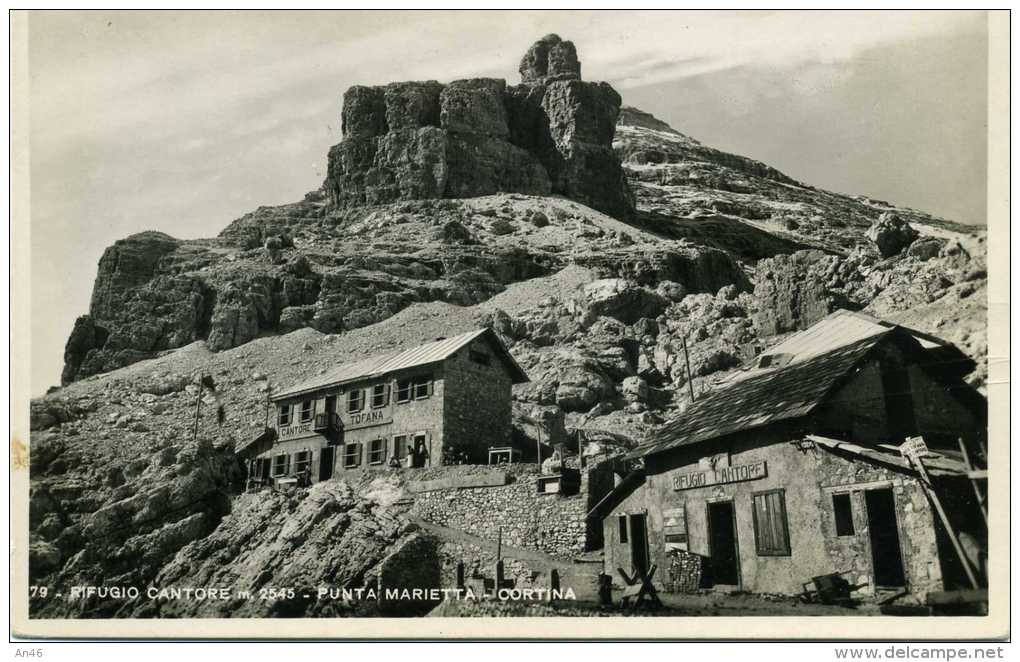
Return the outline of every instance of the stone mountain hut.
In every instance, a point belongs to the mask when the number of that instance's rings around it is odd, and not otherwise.
[[[982,490],[969,480],[985,468],[986,406],[984,398],[960,379],[959,350],[934,338],[855,313],[840,310],[757,358],[756,364],[713,392],[704,394],[629,454],[645,466],[629,475],[588,514],[603,521],[605,572],[609,574],[658,566],[653,582],[667,590],[714,589],[786,594],[801,593],[814,577],[839,573],[860,596],[902,594],[917,596],[953,588],[971,588],[953,540],[960,541],[970,568],[981,584],[987,535]],[[914,465],[898,451],[907,438],[922,437],[928,450],[923,462],[950,523],[948,532]]]
[[[238,452],[249,460],[249,479],[256,484],[321,481],[333,477],[337,472],[402,467],[423,467],[462,463],[485,463],[489,447],[508,447],[511,436],[511,385],[529,380],[492,329],[481,329],[391,353],[347,363],[272,395],[268,431]]]

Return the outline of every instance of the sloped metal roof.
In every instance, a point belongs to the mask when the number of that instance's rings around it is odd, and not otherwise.
[[[854,342],[883,334],[899,325],[872,317],[860,312],[838,309],[808,328],[793,335],[762,353],[760,357],[769,357],[783,354],[790,355],[789,365],[800,362]],[[945,345],[946,344],[930,336],[904,327],[926,350]]]
[[[496,335],[490,328],[483,328],[455,336],[416,346],[409,349],[374,356],[356,362],[344,364],[323,374],[298,383],[272,396],[273,401],[279,400],[324,388],[376,377],[401,370],[428,365],[446,360],[460,349],[480,337],[487,336],[510,371],[514,383],[528,382],[528,377]]]
[[[886,335],[895,332],[892,328],[804,360],[775,369],[757,371],[716,391],[705,394],[688,406],[682,414],[666,423],[652,434],[652,439],[631,452],[628,457],[641,457],[719,437],[724,435],[806,415],[821,403],[838,381],[853,370],[858,364]]]

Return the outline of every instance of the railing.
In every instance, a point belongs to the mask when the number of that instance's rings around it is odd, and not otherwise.
[[[317,431],[328,430],[336,430],[340,429],[340,419],[337,413],[320,413],[315,415],[313,425],[313,430]]]

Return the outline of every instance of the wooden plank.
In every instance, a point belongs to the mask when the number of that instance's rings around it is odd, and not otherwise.
[[[988,593],[987,589],[978,589],[974,590],[962,590],[931,592],[927,594],[925,603],[929,605],[937,605],[970,604],[975,603],[988,602]]]
[[[935,507],[937,512],[950,539],[954,549],[967,575],[969,582],[974,589],[978,589],[978,583],[969,561],[964,553],[956,532],[952,527],[947,515],[937,494],[931,487],[931,482],[922,460],[918,458],[914,460],[908,457],[908,461],[915,466],[921,477],[920,485]]]

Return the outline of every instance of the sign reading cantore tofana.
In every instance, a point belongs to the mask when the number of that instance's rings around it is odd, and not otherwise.
[[[673,476],[673,489],[678,491],[720,484],[732,483],[753,480],[763,478],[767,475],[766,462],[762,461],[756,463],[720,468],[709,471],[691,472]]]

